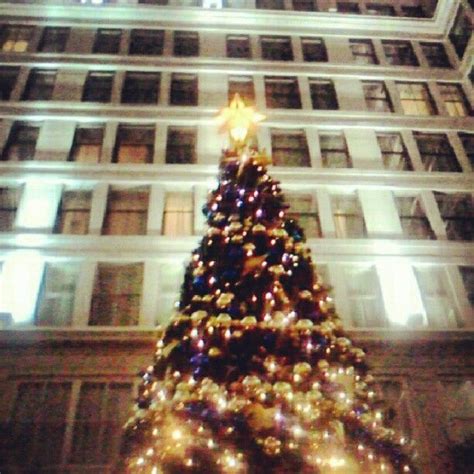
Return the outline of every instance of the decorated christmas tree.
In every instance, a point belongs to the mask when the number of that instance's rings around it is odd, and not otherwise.
[[[210,193],[204,210],[209,227],[198,248],[194,251],[184,277],[178,311],[159,333],[154,363],[144,373],[135,415],[128,423],[124,453],[125,472],[154,474],[203,473],[336,473],[353,474],[414,472],[407,441],[384,423],[384,411],[371,375],[367,373],[364,351],[351,343],[334,309],[327,289],[316,275],[316,268],[304,243],[304,234],[297,222],[286,218],[287,206],[278,182],[269,177],[266,166],[270,161],[266,154],[247,144],[255,126],[262,118],[236,96],[219,117],[223,127],[229,131],[231,146],[222,153],[218,187]]]

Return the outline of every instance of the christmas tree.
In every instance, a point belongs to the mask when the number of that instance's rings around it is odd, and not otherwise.
[[[337,473],[352,474],[414,472],[407,441],[384,423],[384,413],[371,375],[367,373],[364,351],[351,343],[334,309],[327,289],[316,275],[309,251],[304,244],[304,234],[297,222],[286,218],[287,206],[278,182],[269,177],[266,168],[269,160],[266,154],[248,145],[248,138],[262,117],[236,97],[219,117],[223,127],[230,131],[231,147],[222,153],[218,188],[211,192],[204,210],[209,226],[186,271],[178,311],[159,335],[154,362],[144,373],[135,415],[128,423],[124,454],[126,472],[154,474],[203,473]]]

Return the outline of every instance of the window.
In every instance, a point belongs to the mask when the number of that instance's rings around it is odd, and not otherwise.
[[[113,159],[113,163],[132,163],[136,164],[145,163],[152,163],[154,153],[155,131],[155,127],[152,125],[145,126],[141,125],[120,125],[118,129]]]
[[[408,392],[401,381],[393,380],[392,377],[388,380],[378,380],[376,386],[377,390],[379,390],[384,401],[384,408],[388,416],[385,417],[385,425],[389,428],[394,428],[399,432],[411,438],[413,433],[410,415],[410,411],[408,407]]]
[[[311,166],[310,161],[310,157],[305,132],[302,130],[271,130],[272,156],[273,166],[303,167],[307,167]]]
[[[160,73],[138,72],[127,72],[126,74],[122,92],[122,103],[133,104],[156,104],[158,100],[160,85]]]
[[[402,107],[404,114],[411,115],[436,115],[436,109],[430,93],[426,84],[410,82],[406,83],[398,82],[396,84],[400,98]]]
[[[468,116],[471,112],[469,104],[464,93],[460,84],[446,83],[438,83],[439,90],[443,101],[446,107],[447,111],[450,116],[457,117]]]
[[[163,234],[167,236],[175,236],[192,235],[193,231],[193,198],[191,193],[179,192],[166,192],[165,205],[163,217]]]
[[[280,108],[301,109],[301,103],[297,79],[292,77],[272,76],[265,76],[265,86],[266,106],[269,108]]]
[[[237,92],[246,105],[255,105],[255,96],[254,85],[252,76],[230,76],[228,84],[228,99],[230,102]]]
[[[0,187],[0,232],[7,232],[12,231],[20,198],[21,191],[21,187]]]
[[[383,49],[387,60],[389,64],[394,65],[419,66],[419,65],[412,47],[411,43],[408,41],[382,40]]]
[[[35,152],[36,144],[38,138],[40,127],[37,123],[32,124],[25,122],[15,122],[11,130],[5,147],[2,156],[2,160],[19,161],[33,160]]]
[[[370,15],[391,16],[395,16],[395,11],[394,7],[390,5],[376,4],[367,4],[367,13]]]
[[[464,133],[459,133],[459,137],[463,145],[466,154],[474,170],[474,134]]]
[[[92,196],[92,192],[88,190],[67,190],[63,192],[61,202],[59,208],[54,233],[65,234],[83,235],[88,233]]]
[[[286,36],[262,36],[260,37],[262,52],[262,59],[270,60],[293,61],[293,55],[290,37]]]
[[[250,59],[251,55],[249,36],[247,35],[228,35],[226,38],[226,43],[227,57],[232,58],[241,58]]]
[[[0,100],[9,100],[17,79],[19,71],[18,67],[1,66],[0,69]]]
[[[336,236],[340,238],[359,238],[367,236],[362,210],[356,193],[355,192],[351,194],[332,195],[331,200],[334,220],[336,231]]]
[[[1,52],[12,52],[17,53],[22,52],[26,52],[34,32],[34,27],[21,25],[9,25],[7,26],[3,26],[0,36]]]
[[[134,55],[162,55],[163,52],[164,30],[148,30],[132,29],[131,34],[130,41],[129,54]]]
[[[199,38],[198,33],[194,32],[186,31],[174,31],[174,50],[173,54],[176,56],[183,56],[187,57],[194,56],[199,56]]]
[[[294,219],[302,227],[307,238],[314,238],[322,236],[321,231],[318,212],[315,206],[313,206],[313,198],[311,194],[285,194],[285,199],[290,207],[286,214],[287,219]]]
[[[438,265],[432,265],[428,266],[415,266],[414,269],[425,311],[428,324],[430,328],[458,328],[457,313],[450,290],[450,285],[444,268]]]
[[[75,293],[79,271],[79,264],[69,262],[67,263],[46,263],[42,282],[39,294],[35,322],[36,326],[48,326],[55,327],[70,326],[72,321]]]
[[[270,9],[283,10],[284,8],[284,0],[256,0],[256,8],[259,9]]]
[[[324,42],[322,38],[314,38],[306,37],[301,39],[302,48],[304,61],[311,62],[327,62],[328,60],[327,51]]]
[[[461,275],[465,288],[469,302],[474,308],[474,266],[460,266],[459,268]]]
[[[196,74],[172,74],[172,77],[170,93],[170,105],[185,105],[194,106],[198,105],[198,79]]]
[[[318,11],[317,0],[293,0],[293,9],[297,11]]]
[[[114,72],[102,72],[92,71],[88,73],[85,83],[82,98],[82,102],[110,102],[112,88],[114,77]]]
[[[61,27],[44,27],[43,33],[38,49],[41,52],[54,52],[59,53],[65,51],[65,47],[69,36],[70,30],[69,28]]]
[[[51,100],[56,78],[57,70],[51,70],[33,69],[30,73],[28,79],[22,98],[22,100]]]
[[[331,133],[321,133],[319,137],[322,163],[324,168],[348,168],[352,167],[352,163],[349,154],[344,134],[341,132],[333,132]]]
[[[99,262],[97,267],[90,311],[89,325],[96,326],[134,326],[138,324],[142,289],[144,265],[140,263],[121,264],[117,263],[107,263]]]
[[[379,327],[388,325],[385,317],[385,313],[380,284],[375,265],[363,265],[352,264],[343,266],[343,273],[347,291],[350,324],[354,327]]]
[[[98,54],[116,54],[119,52],[122,33],[122,30],[118,29],[106,29],[102,28],[97,30],[96,36],[92,52]]]
[[[168,0],[138,0],[138,4],[145,4],[156,5],[160,5],[165,6],[163,5],[168,5]]]
[[[380,112],[393,112],[393,107],[387,90],[384,81],[362,81],[362,85],[364,93],[365,99],[366,104],[369,111]]]
[[[450,194],[439,192],[433,192],[440,211],[441,218],[443,219],[448,239],[451,240],[472,241],[474,238],[474,204],[472,195],[468,193],[454,193]]]
[[[128,417],[127,410],[132,401],[132,385],[128,383],[82,382],[77,409],[75,416],[69,463],[74,464],[100,466],[108,463],[112,464],[119,455],[123,427]]]
[[[77,127],[76,128],[73,143],[69,157],[69,161],[84,163],[98,163],[101,155],[104,132],[103,125],[82,125]]]
[[[414,135],[425,170],[426,171],[437,171],[460,172],[461,169],[454,153],[445,134],[434,134],[418,133],[417,131]]]
[[[360,8],[358,4],[359,3],[351,2],[337,1],[339,2],[336,2],[337,7],[337,11],[341,13],[352,13],[356,14],[360,13]]]
[[[414,170],[413,168],[407,151],[400,133],[380,133],[378,131],[376,135],[381,152],[384,168],[389,170],[400,171]]]
[[[309,84],[312,103],[313,109],[328,110],[338,110],[338,103],[336,93],[333,82],[330,80],[326,80],[313,78],[309,78]]]
[[[349,43],[353,57],[355,63],[360,64],[378,64],[378,60],[375,51],[372,40],[364,39],[350,39]]]
[[[472,25],[467,13],[466,9],[460,6],[458,11],[453,25],[449,34],[449,38],[459,58],[462,59],[470,39],[472,30]]]
[[[166,164],[191,164],[196,162],[196,129],[192,127],[169,127],[168,130],[166,150]]]
[[[395,202],[397,207],[404,236],[411,239],[434,239],[436,238],[427,217],[422,203],[420,198],[415,196],[394,196]]]
[[[445,47],[442,43],[422,42],[420,44],[424,55],[430,67],[448,68],[452,67],[446,53]]]
[[[417,18],[424,18],[428,17],[422,5],[417,5],[415,6],[401,6],[401,10],[402,16],[406,17]]]

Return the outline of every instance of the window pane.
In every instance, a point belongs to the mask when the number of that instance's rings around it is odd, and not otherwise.
[[[160,73],[136,72],[127,72],[126,74],[122,92],[122,103],[137,104],[157,104],[160,87]]]
[[[363,90],[368,110],[376,112],[393,112],[392,104],[386,88],[384,82],[380,81],[362,81]]]
[[[468,193],[451,193],[433,192],[438,205],[441,216],[444,222],[448,239],[453,240],[472,241],[474,238],[474,201],[472,195]]]
[[[351,162],[344,134],[342,133],[320,133],[320,146],[322,163],[325,168],[347,168],[352,167],[352,162]]]
[[[99,162],[102,149],[104,130],[103,126],[93,125],[89,126],[85,125],[76,128],[74,139],[69,158],[70,161],[85,163],[95,163]]]
[[[147,126],[119,125],[117,132],[117,137],[114,151],[113,162],[118,163],[132,163],[136,164],[145,163],[151,163],[153,160],[155,136],[155,127],[151,125]]]
[[[261,36],[260,39],[262,51],[262,58],[268,60],[272,60],[293,61],[293,55],[290,37],[284,36]]]
[[[443,43],[420,43],[421,47],[430,67],[438,67],[447,68],[452,67],[448,58]]]
[[[366,236],[366,231],[364,219],[357,195],[353,194],[354,195],[332,195],[331,200],[336,231],[336,236],[340,238],[361,238]]]
[[[58,212],[55,229],[55,233],[83,235],[88,233],[92,196],[92,191],[86,191],[71,190],[63,192],[62,198]]]
[[[170,127],[168,130],[167,144],[166,149],[166,163],[170,164],[195,163],[196,161],[196,132],[195,128],[189,127],[182,127],[178,128],[174,127]]]
[[[419,65],[412,47],[411,43],[408,41],[400,41],[382,40],[383,47],[388,63],[392,65],[398,65],[417,66]]]
[[[172,78],[170,94],[170,105],[181,105],[194,106],[198,105],[198,80],[197,75],[191,74],[173,74]]]
[[[8,52],[17,53],[26,52],[30,41],[34,32],[34,26],[14,25],[9,25],[3,27],[0,37],[1,48],[2,52]]]
[[[22,98],[22,100],[51,100],[56,78],[56,70],[47,70],[33,69],[30,73],[28,79]]]
[[[339,108],[336,93],[333,82],[329,80],[323,80],[310,78],[309,81],[310,91],[313,109],[328,110],[336,110]]]
[[[114,73],[110,72],[100,72],[91,71],[88,74],[85,82],[82,101],[89,102],[110,102],[112,88],[114,77]]]
[[[470,115],[471,112],[469,104],[461,87],[460,84],[444,83],[438,83],[438,87],[443,101],[446,107],[447,111],[450,116],[457,117],[461,117],[465,116]]]
[[[404,113],[410,115],[433,115],[437,113],[432,99],[426,84],[418,83],[396,83]]]
[[[130,41],[129,54],[134,55],[161,55],[163,51],[164,30],[144,30],[132,29]]]
[[[436,239],[435,235],[428,220],[422,203],[420,198],[415,196],[394,196],[404,236],[411,239]]]
[[[414,136],[417,143],[423,165],[426,171],[437,171],[460,172],[461,168],[445,134],[435,134],[415,133]]]
[[[199,38],[198,33],[187,31],[174,31],[174,47],[173,54],[176,56],[184,56],[188,57],[193,56],[199,56]]]
[[[12,230],[16,215],[21,193],[21,187],[0,187],[0,232],[8,232]]]
[[[70,29],[63,27],[45,27],[43,33],[39,46],[38,50],[42,52],[63,52],[65,49],[66,43],[69,36]]]
[[[310,166],[310,157],[305,132],[301,130],[290,130],[286,131],[280,130],[272,130],[272,155],[273,165],[278,166],[289,166],[306,167]]]
[[[276,77],[265,76],[265,87],[266,105],[270,108],[280,108],[301,109],[301,103],[298,83],[296,78],[274,76]]]
[[[251,57],[249,37],[245,35],[228,35],[226,41],[227,57],[232,58],[249,58]]]
[[[366,40],[350,39],[349,42],[351,50],[355,63],[360,64],[378,64],[378,62],[374,48],[371,40]]]
[[[166,192],[165,206],[163,220],[163,234],[169,236],[174,236],[193,235],[193,201],[192,194],[179,192]]]
[[[0,100],[9,100],[17,79],[19,71],[19,67],[14,67],[2,66],[0,69]]]
[[[2,160],[19,161],[34,160],[36,144],[38,137],[40,128],[37,123],[31,124],[24,122],[15,122],[11,130],[5,147],[2,154]]]
[[[327,53],[325,45],[323,39],[319,38],[301,38],[301,42],[302,46],[304,60],[307,61],[324,62],[328,61]]]
[[[285,194],[285,201],[288,203],[290,207],[286,213],[287,219],[293,219],[303,228],[306,238],[312,238],[321,237],[321,232],[318,212],[315,206],[313,206],[313,198],[311,194],[295,194]]]
[[[118,29],[98,29],[95,40],[92,53],[105,54],[115,54],[119,53],[122,30]]]
[[[474,266],[460,266],[459,268],[465,288],[469,302],[474,308]]]
[[[377,139],[382,155],[384,167],[386,169],[398,171],[405,170],[413,170],[413,168],[403,141],[402,137],[400,133],[377,133]]]
[[[228,97],[229,103],[233,98],[237,92],[246,105],[255,105],[255,93],[253,80],[252,76],[229,76],[228,89]]]
[[[474,134],[462,133],[460,133],[459,136],[463,145],[466,154],[470,162],[472,167],[474,168]]]

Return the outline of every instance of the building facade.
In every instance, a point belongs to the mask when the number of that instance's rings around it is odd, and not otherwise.
[[[472,472],[468,465],[474,434],[473,339],[474,317],[474,157],[472,0],[337,1],[333,0],[43,0],[32,2],[0,1],[0,394],[0,472],[113,473],[121,440],[121,427],[128,416],[141,369],[152,363],[154,327],[170,318],[187,261],[206,225],[201,211],[208,190],[215,186],[218,160],[227,138],[219,134],[212,119],[236,91],[267,116],[255,139],[273,155],[272,175],[281,181],[293,214],[304,225],[319,275],[331,285],[335,305],[353,338],[369,352],[369,362],[388,404],[394,408],[392,423],[416,441],[421,472],[431,474]]]

